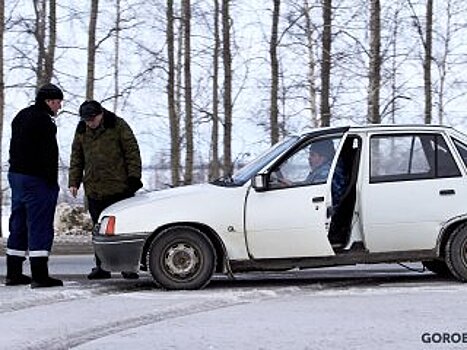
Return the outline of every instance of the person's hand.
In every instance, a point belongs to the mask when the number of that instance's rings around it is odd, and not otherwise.
[[[75,199],[76,197],[78,192],[78,188],[73,186],[72,186],[69,188],[70,192]]]
[[[290,180],[288,180],[285,178],[280,170],[275,170],[277,171],[272,172],[270,178],[271,185],[273,185],[273,187],[287,187],[293,184],[292,183]]]

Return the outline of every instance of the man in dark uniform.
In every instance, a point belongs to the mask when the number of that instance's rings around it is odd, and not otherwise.
[[[141,179],[141,158],[138,143],[129,125],[124,120],[113,113],[103,108],[100,103],[94,100],[86,101],[80,106],[79,113],[82,120],[78,123],[73,142],[70,160],[69,179],[69,188],[72,195],[76,197],[79,188],[82,182],[88,202],[89,210],[94,225],[98,222],[99,216],[105,208],[119,201],[133,196],[135,192],[143,186]],[[112,277],[110,272],[103,269],[99,259],[96,255],[96,266],[88,276],[89,279],[104,279]],[[134,272],[122,272],[122,277],[133,279],[138,278],[138,274]]]
[[[10,234],[8,238],[6,251],[7,271],[5,284],[11,286],[31,283],[31,288],[62,286],[63,282],[48,275],[48,257],[52,247],[54,234],[53,223],[59,189],[58,182],[58,147],[56,137],[57,128],[54,121],[63,99],[63,92],[56,86],[50,83],[44,85],[38,90],[34,104],[20,111],[12,122],[12,132],[10,146],[10,165],[8,178],[12,193],[10,223],[9,221]],[[29,253],[32,279],[22,273],[23,262]]]

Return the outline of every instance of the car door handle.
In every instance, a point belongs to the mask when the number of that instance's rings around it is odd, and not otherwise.
[[[314,197],[312,198],[312,202],[315,203],[324,202],[324,196],[319,196],[321,197]]]
[[[455,190],[453,189],[443,189],[439,191],[439,194],[443,196],[446,195],[453,195],[455,194]]]

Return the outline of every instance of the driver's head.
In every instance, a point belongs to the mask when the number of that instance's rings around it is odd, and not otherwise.
[[[326,162],[331,161],[333,157],[335,152],[334,147],[332,140],[326,139],[328,140],[324,140],[313,142],[309,147],[309,163],[312,169],[316,168]]]

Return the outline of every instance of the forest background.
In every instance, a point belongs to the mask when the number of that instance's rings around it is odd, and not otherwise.
[[[129,122],[142,149],[145,190],[203,182],[230,173],[266,148],[291,134],[306,132],[320,126],[339,125],[407,123],[446,124],[467,131],[467,121],[464,114],[467,95],[467,2],[460,0],[160,0],[98,0],[84,1],[62,0],[0,0],[0,120],[2,179],[0,209],[9,203],[9,190],[6,178],[11,120],[20,109],[33,102],[37,88],[48,81],[59,85],[65,93],[63,108],[57,120],[60,155],[60,201],[73,201],[67,190],[67,170],[73,133],[79,118],[76,111],[84,100],[94,98]]]

